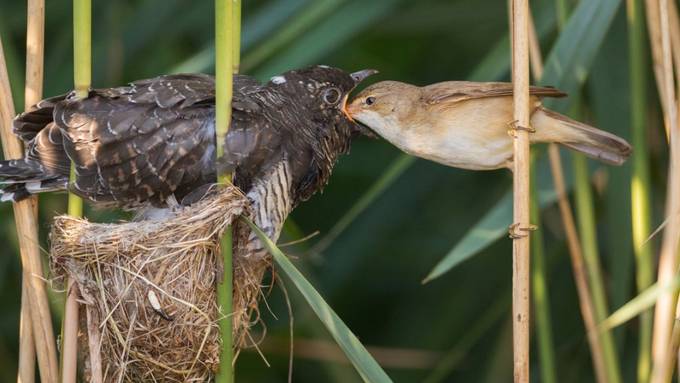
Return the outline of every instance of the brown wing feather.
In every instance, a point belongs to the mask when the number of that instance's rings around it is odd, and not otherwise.
[[[460,102],[475,99],[494,97],[512,96],[513,92],[513,87],[511,83],[491,82],[477,82],[455,81],[450,81],[433,84],[422,88],[424,101],[430,104]],[[540,97],[564,97],[568,94],[551,87],[541,87],[531,86],[529,94]]]
[[[65,146],[70,158],[74,159],[77,178],[73,187],[78,194],[102,203],[112,203],[128,207],[147,202],[162,205],[168,197],[180,189],[187,190],[205,183],[209,175],[215,173],[212,159],[214,155],[214,83],[211,77],[195,75],[177,75],[135,82],[131,86],[91,91],[87,99],[79,100],[68,100],[58,105],[55,111],[55,120],[67,134]]]

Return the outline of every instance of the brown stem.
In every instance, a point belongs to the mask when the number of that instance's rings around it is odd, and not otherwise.
[[[513,239],[513,344],[514,366],[514,383],[529,383],[529,366],[530,330],[529,325],[530,303],[530,244],[529,235],[530,219],[529,215],[530,203],[530,168],[529,139],[527,129],[517,129],[514,142],[513,213],[513,226],[518,235]],[[514,116],[517,126],[524,127],[529,127],[530,110],[529,105],[529,52],[528,23],[529,11],[528,0],[512,0],[512,72],[513,84]]]
[[[46,383],[57,382],[58,368],[56,353],[56,346],[49,308],[40,255],[40,249],[37,229],[38,225],[35,216],[33,204],[29,199],[14,204],[14,213],[20,244],[20,254],[23,268],[29,285],[28,294],[33,332],[36,345],[37,357],[40,370],[41,381]],[[0,42],[0,135],[2,139],[5,158],[21,158],[23,154],[22,144],[11,134],[11,121],[15,114],[3,50]]]

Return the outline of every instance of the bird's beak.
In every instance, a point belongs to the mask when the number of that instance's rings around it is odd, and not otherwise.
[[[358,71],[350,74],[355,83],[355,86],[371,75],[379,73],[377,70],[373,69],[366,69],[364,70]]]
[[[355,87],[365,79],[370,76],[379,73],[376,69],[365,69],[349,74],[354,81]],[[346,94],[342,102],[342,111],[350,121],[355,122],[351,116],[347,109],[347,103],[349,94]]]
[[[346,116],[354,125],[356,131],[363,135],[367,136],[371,138],[376,138],[378,137],[369,127],[358,121],[357,121],[352,117],[354,113],[359,111],[360,108],[357,103],[347,103],[347,95],[343,101],[344,103],[343,112]]]

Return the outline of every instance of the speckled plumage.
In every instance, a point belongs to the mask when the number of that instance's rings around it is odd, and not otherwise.
[[[137,208],[148,206],[165,206],[169,198],[180,200],[202,186],[215,181],[214,78],[198,74],[179,74],[138,81],[123,87],[91,90],[86,99],[76,99],[73,93],[41,101],[28,112],[16,117],[14,131],[28,146],[27,156],[22,159],[0,162],[0,184],[4,184],[3,198],[17,200],[38,192],[68,188],[98,205]],[[225,142],[225,156],[219,162],[219,169],[235,170],[234,183],[247,192],[285,160],[289,179],[289,188],[286,192],[291,208],[308,198],[327,183],[332,168],[339,155],[348,150],[351,138],[359,132],[358,127],[346,118],[342,110],[347,95],[356,84],[351,75],[335,68],[317,66],[281,74],[277,80],[262,84],[247,76],[235,75],[231,127]],[[75,165],[77,180],[69,185],[67,181],[71,160]],[[326,100],[329,88],[334,99],[336,89],[338,99]]]

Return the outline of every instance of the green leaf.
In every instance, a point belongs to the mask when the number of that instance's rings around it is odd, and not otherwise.
[[[275,31],[289,29],[294,25],[298,25],[308,10],[299,14],[298,10],[308,2],[304,0],[292,0],[285,2],[274,2],[266,4],[254,15],[243,20],[241,47],[243,53],[243,59],[246,63],[252,59],[253,52],[257,52],[261,48],[249,50],[254,46],[258,45]],[[214,68],[215,55],[214,40],[208,43],[204,48],[170,69],[168,73],[188,73],[205,72]],[[241,71],[245,68],[242,62]],[[270,41],[263,45],[271,45]],[[273,55],[273,50],[268,52]],[[277,31],[277,36],[281,35]],[[295,16],[292,20],[288,19]]]
[[[575,10],[557,41],[549,56],[541,83],[555,86],[568,92],[573,92],[579,88],[587,78],[588,70],[602,42],[613,18],[621,2],[620,0],[593,0],[579,2],[579,6]],[[433,269],[424,280],[424,283],[440,276],[501,238],[512,219],[512,203],[511,192],[507,193],[454,247]],[[558,109],[566,109],[575,98],[571,98],[566,105],[561,104],[552,106]],[[541,198],[541,207],[545,203],[543,194]]]
[[[664,286],[659,286],[657,282],[653,284],[627,303],[613,313],[599,325],[599,330],[604,331],[616,327],[641,314],[653,306],[656,302],[660,295],[670,292],[677,292],[680,288],[680,276],[676,276],[671,282]]]
[[[546,62],[543,77],[539,83],[554,86],[568,93],[574,93],[580,88],[587,78],[590,67],[604,40],[605,36],[620,5],[622,0],[591,0],[580,2],[567,23],[550,53]],[[569,98],[566,103],[546,100],[545,104],[550,107],[565,111],[571,106],[574,98]]]
[[[281,270],[289,277],[331,334],[364,381],[373,383],[388,382],[392,381],[368,352],[358,339],[325,301],[317,291],[297,269],[284,253],[252,222],[246,218],[242,218],[256,234],[270,253]]]
[[[264,61],[254,51],[252,61],[244,61],[243,66],[252,67],[258,66],[255,76],[259,78],[267,77],[290,69],[312,64],[325,55],[335,50],[343,43],[365,28],[372,25],[377,20],[395,9],[395,5],[403,0],[393,0],[371,1],[358,0],[347,3],[328,15],[321,23],[317,22],[315,26],[306,31],[297,29],[297,37],[293,43],[278,53],[275,59],[259,68],[258,64]],[[260,49],[266,52],[271,56],[269,52],[278,51],[264,43]],[[341,3],[337,0],[318,2],[319,6],[326,3]],[[280,35],[288,40],[293,40],[285,35],[285,29]],[[320,17],[315,15],[315,22]]]

